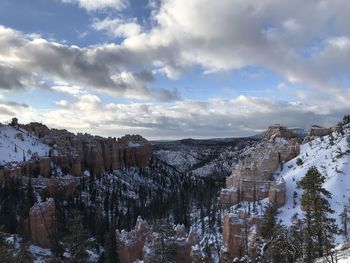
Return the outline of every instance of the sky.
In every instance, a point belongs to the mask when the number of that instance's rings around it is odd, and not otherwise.
[[[231,137],[253,135],[276,123],[290,127],[308,128],[314,124],[330,126],[341,120],[342,116],[350,112],[350,2],[346,0],[190,0],[0,0],[0,121],[5,122],[16,116],[21,123],[35,121],[44,123],[52,128],[64,128],[74,132],[85,132],[105,136],[119,137],[125,134],[140,134],[149,139],[165,139]]]

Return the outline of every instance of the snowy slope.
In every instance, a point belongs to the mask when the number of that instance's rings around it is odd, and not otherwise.
[[[350,136],[350,127],[344,128],[345,135],[334,133],[330,136],[325,136],[314,140],[308,143],[301,145],[301,152],[297,157],[284,164],[284,168],[282,172],[277,172],[275,175],[276,180],[282,178],[286,181],[287,188],[286,197],[286,203],[284,207],[280,209],[279,217],[285,225],[291,225],[291,217],[297,213],[299,217],[303,214],[300,208],[300,202],[302,190],[297,188],[297,182],[301,180],[311,166],[316,166],[321,173],[326,176],[325,188],[332,193],[331,206],[335,211],[333,217],[339,222],[339,215],[342,211],[344,204],[348,202],[350,195],[350,153],[348,139]],[[303,163],[300,167],[296,163],[298,158],[302,159]],[[294,192],[297,192],[297,197],[293,198]]]
[[[341,263],[349,263],[350,261],[350,243],[344,243],[346,244],[341,244],[335,247],[333,251],[334,251],[334,258],[336,258],[336,261],[334,262]],[[315,263],[321,263],[328,262],[324,260],[326,259],[321,258],[317,259]]]
[[[24,160],[23,155],[25,155],[25,159],[28,160],[34,155],[43,156],[47,156],[50,148],[48,145],[41,143],[37,137],[21,129],[6,125],[0,125],[0,165],[3,165],[8,162],[20,162]]]
[[[254,144],[257,140],[249,138],[236,138],[228,141],[216,139],[208,140],[196,140],[192,139],[190,140],[176,141],[159,144],[154,145],[154,152],[155,156],[178,171],[195,176],[204,177],[216,175],[226,176],[230,174],[233,163],[237,162],[240,157],[243,150]]]

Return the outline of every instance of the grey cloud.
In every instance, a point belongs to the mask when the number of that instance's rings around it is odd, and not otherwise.
[[[153,73],[149,71],[144,70],[139,72],[134,73],[135,77],[136,77],[141,80],[148,82],[153,82],[155,79]]]
[[[30,108],[29,107],[28,105],[24,103],[20,103],[13,101],[1,101],[0,99],[0,105],[4,105],[14,107]]]
[[[10,110],[5,107],[0,106],[0,115],[15,116],[15,113],[14,112]]]
[[[24,71],[20,69],[11,67],[6,65],[1,65],[0,63],[0,89],[7,90],[15,90],[22,89],[24,88],[26,84],[24,82],[30,78],[30,73]]]
[[[135,94],[135,98],[165,100],[173,100],[179,97],[165,89],[154,89],[148,85],[154,81],[154,76],[150,71],[146,70],[136,71],[130,71],[132,67],[138,67],[142,66],[142,60],[137,59],[138,55],[131,56],[129,50],[113,45],[85,48],[74,47],[47,41],[42,39],[33,39],[19,32],[9,29],[0,27],[0,45],[3,49],[5,55],[0,61],[9,65],[5,69],[3,65],[0,72],[0,87],[4,89],[15,89],[24,88],[27,84],[24,80],[28,82],[35,83],[32,75],[36,74],[50,80],[58,80],[66,82],[73,85],[79,85],[118,96],[132,98]],[[130,79],[118,78],[118,82],[114,78],[114,76],[127,73],[135,79],[129,84]],[[42,87],[42,83],[36,82],[37,86]],[[13,56],[17,59],[13,62]],[[11,41],[12,45],[8,45]]]

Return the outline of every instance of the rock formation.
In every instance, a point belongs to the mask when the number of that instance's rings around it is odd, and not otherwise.
[[[0,179],[4,179],[8,176],[28,176],[35,177],[39,176],[46,177],[50,177],[52,173],[57,174],[51,167],[58,167],[63,174],[70,174],[76,176],[81,176],[85,170],[89,171],[92,176],[126,167],[137,167],[141,169],[145,168],[148,164],[152,154],[152,150],[150,142],[138,135],[127,135],[121,138],[106,138],[79,133],[76,135],[65,130],[51,129],[40,123],[35,122],[24,125],[18,124],[17,119],[13,119],[12,124],[22,131],[16,135],[18,140],[25,135],[23,129],[27,131],[27,136],[37,136],[44,143],[52,147],[46,158],[32,155],[31,160],[22,160],[24,162],[7,164],[5,168],[0,168]]]
[[[247,214],[240,210],[239,213],[231,215],[227,214],[224,216],[223,229],[223,241],[221,249],[221,262],[225,263],[232,262],[236,262],[235,259],[244,256],[248,251],[250,258],[255,258],[257,254],[257,249],[258,245],[257,243],[255,227],[261,221],[257,218],[253,217],[248,217]]]
[[[260,200],[269,197],[274,202],[280,206],[284,204],[285,187],[282,181],[280,185],[273,184],[273,174],[279,169],[283,169],[283,163],[293,158],[299,154],[300,150],[300,139],[291,131],[279,125],[275,125],[268,128],[264,138],[253,149],[249,149],[249,152],[245,153],[246,157],[242,160],[234,167],[231,175],[226,180],[226,188],[221,191],[220,196],[221,204],[225,207],[231,206],[241,201],[249,201]]]
[[[198,251],[199,245],[199,239],[195,232],[187,234],[183,226],[179,226],[174,229],[174,234],[169,235],[162,233],[152,232],[149,227],[146,221],[142,220],[139,216],[137,220],[135,228],[129,232],[124,231],[117,231],[116,238],[117,236],[117,244],[118,254],[121,262],[130,263],[134,262],[137,260],[142,260],[146,263],[162,262],[166,259],[170,262],[183,262],[187,263],[196,262],[204,262],[200,251]]]
[[[4,166],[0,168],[0,182],[3,178],[4,181],[7,178],[14,178],[24,176],[32,177],[36,177],[41,176],[46,178],[51,176],[52,169],[51,168],[51,159],[48,157],[35,157],[30,160],[18,163],[9,163]]]
[[[143,259],[143,248],[147,237],[151,235],[149,226],[148,226],[147,222],[143,220],[139,217],[137,221],[134,229],[129,232],[122,230],[121,232],[117,231],[116,232],[117,244],[117,248],[120,262],[132,263],[138,259]]]
[[[330,135],[334,132],[341,132],[342,128],[342,126],[337,126],[326,128],[317,125],[313,125],[310,130],[309,133],[304,139],[303,143],[306,143],[318,137],[327,136],[325,135]]]
[[[143,168],[148,164],[152,153],[151,144],[145,139],[138,135],[127,135],[119,139],[113,138],[106,138],[79,133],[76,135],[65,130],[49,129],[44,125],[36,123],[31,123],[22,127],[38,136],[42,142],[51,146],[52,150],[49,154],[53,163],[59,166],[66,172],[79,177],[85,169],[89,170],[92,175],[100,174],[106,171],[112,171],[124,167],[129,167],[133,166]]]
[[[30,210],[29,216],[30,236],[31,241],[38,245],[42,247],[49,247],[51,243],[50,240],[50,232],[54,223],[55,217],[55,204],[53,199],[49,199],[48,201],[40,203],[36,203]]]

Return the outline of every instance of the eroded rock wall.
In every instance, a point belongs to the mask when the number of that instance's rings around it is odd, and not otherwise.
[[[275,202],[279,205],[283,205],[284,200],[283,196],[285,193],[285,187],[279,186],[277,189],[273,176],[278,169],[283,169],[283,164],[296,156],[300,153],[300,140],[296,134],[284,127],[278,125],[274,125],[269,128],[261,142],[256,145],[253,149],[249,149],[250,152],[246,153],[246,157],[242,160],[233,168],[232,173],[226,180],[226,188],[221,191],[220,196],[221,204],[225,207],[231,206],[241,201],[249,201],[260,200],[269,197],[274,201],[277,197],[278,202]]]
[[[48,201],[40,203],[36,203],[30,210],[29,214],[30,236],[30,240],[36,244],[42,247],[50,247],[51,243],[50,238],[51,231],[54,223],[55,217],[55,204],[53,199],[49,199]]]

